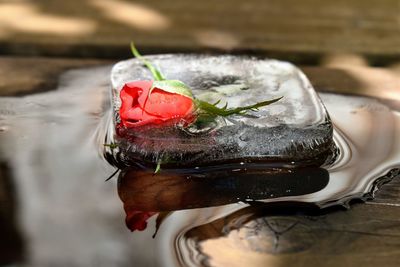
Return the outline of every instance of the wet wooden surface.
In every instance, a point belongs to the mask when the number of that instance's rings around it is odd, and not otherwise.
[[[266,216],[257,219],[247,224],[236,231],[232,231],[226,236],[206,240],[200,243],[204,253],[211,256],[210,265],[215,266],[400,266],[400,223],[399,219],[400,207],[389,203],[379,203],[372,201],[364,204],[353,204],[349,210],[332,210],[318,214],[299,214],[299,211],[283,212],[276,209]],[[202,229],[203,233],[198,236],[206,236],[211,231],[219,230],[218,225],[211,225],[209,229]],[[387,184],[378,195],[385,194],[386,190],[395,184]],[[393,199],[397,199],[400,195],[392,195]],[[226,253],[227,249],[231,253]]]
[[[99,60],[83,60],[62,58],[53,59],[37,58],[0,57],[0,95],[5,96],[22,95],[29,94],[33,92],[40,92],[56,88],[58,77],[62,72],[72,68],[92,66],[103,62]]]
[[[321,212],[296,210],[283,210],[272,207],[267,216],[259,218],[240,230],[231,232],[227,237],[222,235],[221,222],[217,221],[198,229],[193,230],[191,234],[204,239],[201,243],[201,248],[204,253],[213,257],[208,263],[214,266],[234,266],[376,266],[400,266],[400,176],[381,188],[374,200],[363,203],[354,203],[349,210],[342,208],[329,209]],[[392,93],[382,97],[388,100],[399,99],[400,86],[396,74],[398,68],[372,68],[362,64],[342,65],[336,62],[335,64],[327,63],[325,67],[302,67],[315,86],[329,91],[348,92],[379,96],[379,90],[373,82],[379,81],[392,86]],[[76,60],[33,58],[18,58],[2,57],[0,61],[1,84],[0,95],[25,94],[37,93],[42,84],[47,84],[49,90],[57,82],[58,74],[68,68],[76,68],[104,64],[104,62],[89,60]],[[10,207],[15,206],[15,200],[9,190],[10,177],[7,177],[7,167],[3,163],[0,174],[0,224],[14,242],[16,255],[11,255],[18,260],[23,250],[22,240],[12,239],[13,233],[17,238],[21,238],[15,225],[14,212]],[[25,77],[23,82],[11,76],[19,74]],[[260,242],[250,242],[254,234]],[[262,235],[257,234],[257,229],[261,229]],[[35,64],[36,68],[26,68]],[[0,242],[0,247],[6,246]],[[217,239],[209,237],[221,237]]]
[[[360,56],[352,54],[337,54],[339,55],[326,57],[320,66],[300,66],[312,83],[314,87],[327,92],[347,93],[354,94],[367,95],[395,101],[400,100],[400,61],[386,67],[370,67],[366,61]],[[23,95],[43,91],[50,90],[56,87],[58,75],[67,70],[99,65],[112,64],[118,61],[113,60],[60,58],[32,57],[20,57],[4,56],[0,58],[0,96]]]

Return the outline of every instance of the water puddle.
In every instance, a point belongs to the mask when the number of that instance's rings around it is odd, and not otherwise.
[[[14,188],[9,199],[16,208],[17,233],[25,243],[25,248],[20,248],[21,261],[28,262],[30,266],[40,266],[63,263],[70,265],[86,266],[101,263],[105,266],[116,265],[155,266],[202,266],[210,264],[212,245],[204,247],[205,241],[229,237],[238,244],[247,239],[245,247],[255,251],[267,251],[273,253],[299,251],[299,226],[288,217],[276,225],[264,219],[270,214],[301,211],[305,205],[312,205],[322,208],[338,204],[345,205],[353,198],[370,198],[380,185],[399,175],[400,159],[400,112],[372,98],[319,93],[335,126],[334,136],[339,152],[335,162],[321,168],[301,168],[291,172],[270,172],[267,178],[259,178],[262,165],[252,170],[254,175],[234,176],[223,172],[211,179],[202,179],[201,173],[188,178],[186,172],[181,175],[165,172],[148,179],[149,175],[138,171],[126,170],[106,183],[102,182],[115,170],[99,155],[103,152],[104,134],[112,129],[109,119],[109,81],[110,66],[69,71],[61,77],[59,88],[55,91],[23,97],[0,97],[0,161],[7,170],[3,176]],[[290,231],[293,241],[282,248],[276,245],[280,235]],[[125,211],[129,214],[126,222],[136,229],[145,230],[132,233],[124,226]],[[159,233],[152,239],[157,227]]]

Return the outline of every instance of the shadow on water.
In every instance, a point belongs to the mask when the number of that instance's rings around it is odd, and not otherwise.
[[[207,173],[177,173],[172,170],[160,173],[156,175],[150,171],[131,169],[123,172],[119,178],[118,189],[119,195],[126,209],[132,209],[146,211],[167,211],[194,208],[217,206],[241,201],[245,202],[255,200],[308,194],[320,191],[329,183],[329,174],[326,169],[315,167],[306,168],[280,169],[249,170],[238,172],[231,170],[216,171],[207,176]]]
[[[0,265],[11,264],[11,263],[20,262],[24,259],[25,250],[23,237],[18,226],[17,214],[18,208],[16,189],[11,176],[11,171],[5,163],[0,163],[0,237]]]
[[[159,212],[156,228],[156,232],[169,211],[219,206],[233,203],[242,202],[252,203],[256,200],[310,194],[322,190],[329,183],[329,174],[326,169],[315,167],[303,167],[305,168],[281,169],[248,169],[244,171],[226,170],[219,170],[209,173],[193,173],[193,171],[179,172],[172,170],[167,170],[155,175],[151,170],[130,169],[122,171],[118,180],[118,193],[123,203],[126,214],[126,224],[130,230],[144,230],[147,226],[147,219]]]

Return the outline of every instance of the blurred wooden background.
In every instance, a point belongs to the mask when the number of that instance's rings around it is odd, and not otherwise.
[[[129,56],[128,43],[133,39],[144,52],[195,51],[212,51],[261,54],[315,64],[322,55],[334,53],[355,53],[367,56],[377,64],[384,64],[389,61],[399,59],[400,51],[400,0],[337,0],[333,1],[305,0],[254,0],[246,1],[236,0],[222,1],[208,0],[202,1],[172,0],[139,0],[135,1],[121,0],[74,0],[64,1],[42,0],[0,0],[0,53],[5,54],[112,58]]]

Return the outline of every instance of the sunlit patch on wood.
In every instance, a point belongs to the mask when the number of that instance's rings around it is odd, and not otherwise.
[[[199,43],[206,46],[214,48],[227,49],[232,49],[237,47],[240,43],[240,41],[238,37],[233,34],[229,32],[216,30],[199,30],[194,32],[194,36],[198,43]]]
[[[36,8],[33,4],[26,2],[19,2],[15,3],[0,4],[0,37],[6,36],[13,32],[17,32],[37,34],[49,34],[59,36],[80,36],[90,34],[94,32],[96,28],[95,22],[85,19],[45,14]]]
[[[110,19],[141,30],[155,31],[159,30],[163,30],[168,29],[171,23],[169,19],[164,15],[160,12],[151,8],[141,4],[123,1],[113,0],[91,0],[89,3],[100,10],[104,15]]]

